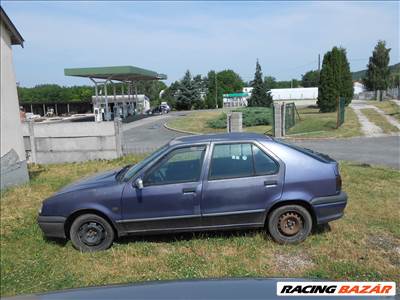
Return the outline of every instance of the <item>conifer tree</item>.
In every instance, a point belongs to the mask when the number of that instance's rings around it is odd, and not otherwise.
[[[249,100],[248,106],[264,106],[268,107],[271,106],[272,102],[272,96],[271,96],[269,91],[264,83],[263,83],[261,67],[257,59],[256,65],[256,69],[254,79],[252,82],[252,86],[253,88],[251,96]]]
[[[317,104],[321,112],[330,112],[335,111],[336,107],[337,90],[337,86],[335,82],[335,77],[334,72],[331,61],[332,59],[332,52],[328,51],[324,56],[321,70],[320,75],[320,81],[318,89],[318,97]]]
[[[381,90],[385,90],[388,88],[390,80],[390,73],[389,66],[390,56],[389,54],[391,49],[386,47],[386,41],[378,41],[378,42],[373,51],[372,55],[369,60],[367,67],[366,77],[364,78],[364,82],[368,90],[373,91]]]

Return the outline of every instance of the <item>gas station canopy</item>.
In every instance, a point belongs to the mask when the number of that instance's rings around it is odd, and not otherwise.
[[[166,80],[167,76],[153,71],[131,66],[111,66],[107,67],[72,68],[65,68],[63,73],[67,76],[85,77],[90,79],[95,85],[95,96],[93,100],[93,109],[96,121],[109,121],[117,116],[125,118],[138,112],[142,113],[146,110],[150,108],[150,102],[144,95],[143,99],[138,97],[137,88],[138,81],[145,81]],[[116,95],[116,87],[113,81],[118,81],[122,82],[121,91],[121,95]],[[110,84],[113,90],[113,94],[109,96],[107,88]],[[127,84],[127,94],[124,93],[124,85]],[[99,91],[99,87],[103,86],[103,89]],[[102,94],[104,91],[104,97]]]
[[[64,75],[69,76],[85,77],[93,79],[115,80],[120,81],[126,82],[130,81],[147,80],[163,80],[167,79],[167,76],[163,74],[133,66],[110,66],[108,67],[100,67],[78,68],[68,68],[64,69]]]

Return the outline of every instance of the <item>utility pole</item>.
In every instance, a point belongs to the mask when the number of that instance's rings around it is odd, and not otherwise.
[[[318,54],[318,72],[320,72],[320,54]]]
[[[215,101],[216,109],[218,109],[217,93],[217,73],[215,70]]]

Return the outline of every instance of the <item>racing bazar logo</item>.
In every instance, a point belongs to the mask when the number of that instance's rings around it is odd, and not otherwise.
[[[396,292],[396,286],[395,282],[277,282],[277,295],[280,296],[395,296]]]

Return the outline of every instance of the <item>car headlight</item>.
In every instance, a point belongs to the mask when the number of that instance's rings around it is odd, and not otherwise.
[[[43,204],[42,202],[38,210],[38,214],[41,215],[43,206]]]

